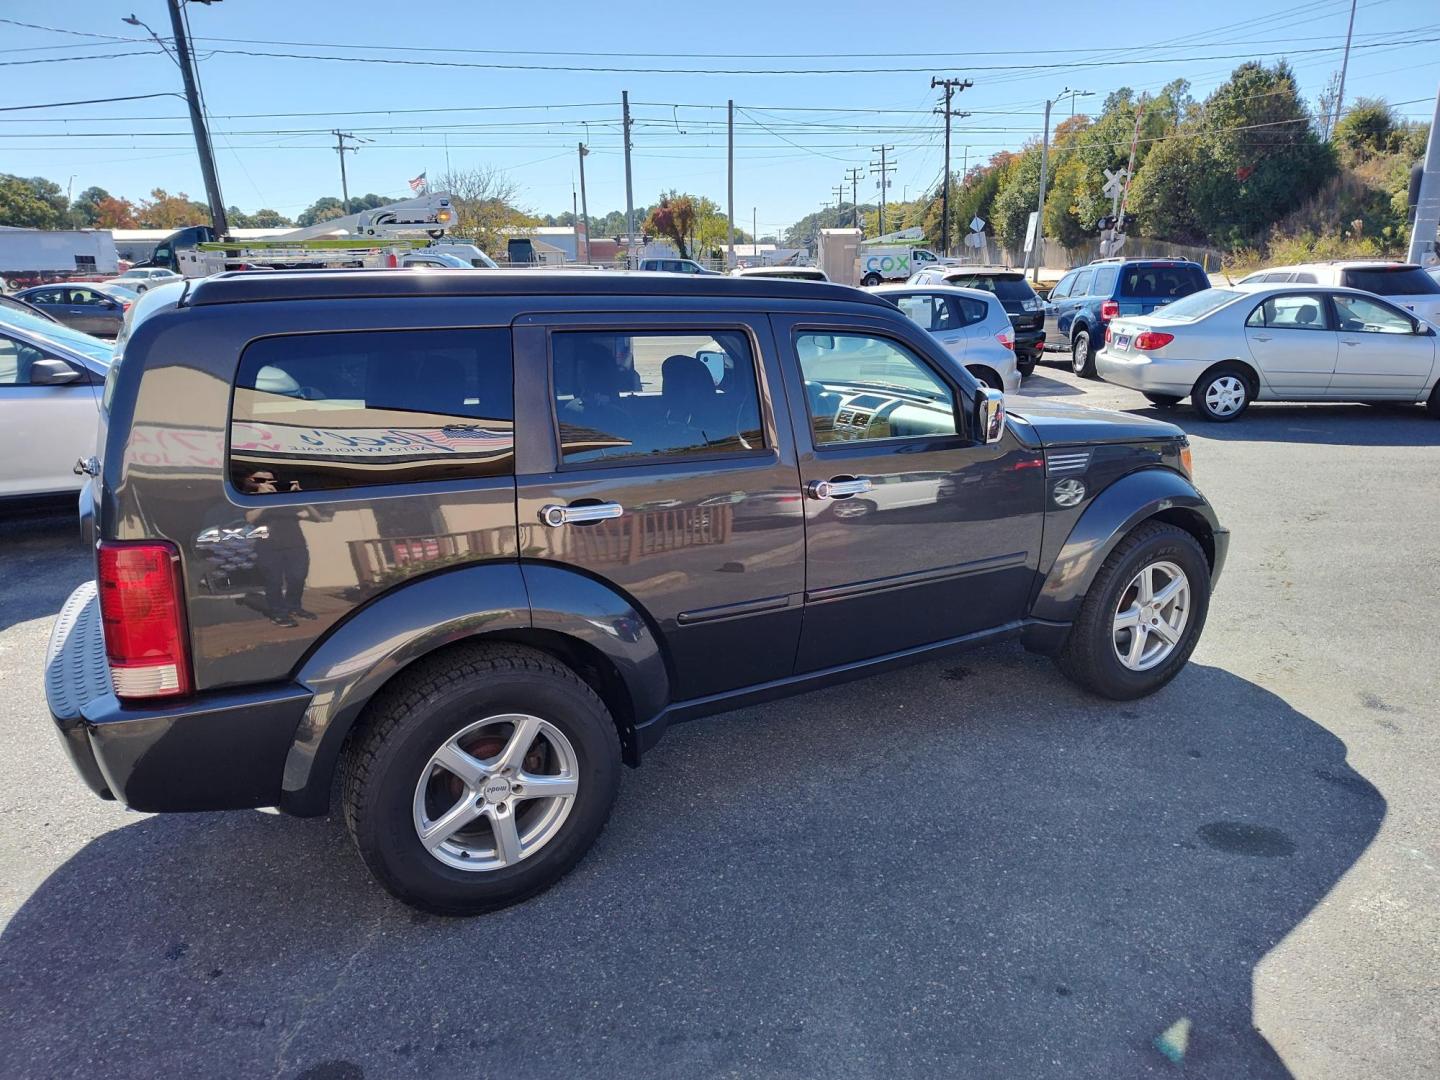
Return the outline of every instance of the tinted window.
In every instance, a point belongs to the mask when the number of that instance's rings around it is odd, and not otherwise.
[[[946,283],[955,286],[980,289],[996,295],[1001,301],[1022,301],[1034,298],[1036,294],[1026,280],[1020,275],[975,274],[967,274],[951,275],[946,278]]]
[[[1414,334],[1415,326],[1409,317],[1384,304],[1356,296],[1338,294],[1333,296],[1341,331],[1394,334]]]
[[[1121,279],[1121,294],[1128,296],[1159,297],[1180,297],[1209,287],[1209,282],[1198,268],[1181,265],[1141,264],[1125,266]]]
[[[897,302],[903,312],[924,329],[936,332],[955,330],[983,320],[989,307],[983,302],[972,298],[929,294],[897,297]]]
[[[1346,286],[1386,296],[1440,294],[1440,284],[1423,270],[1416,267],[1394,269],[1382,268],[1348,269],[1343,271],[1342,282]]]
[[[957,434],[953,393],[947,384],[907,348],[884,338],[863,334],[834,335],[806,333],[797,335],[796,346],[804,380],[813,438],[817,446],[835,442]]]
[[[1093,295],[1110,296],[1114,292],[1119,272],[1119,267],[1112,266],[1098,269],[1092,289]]]
[[[1312,273],[1306,272],[1296,272],[1293,278],[1294,283],[1311,284],[1317,284],[1317,277]]]
[[[747,335],[737,331],[680,333],[559,332],[552,336],[555,406],[562,456],[565,463],[647,461],[702,454],[731,453],[762,449],[765,445],[760,419],[755,362]]]
[[[1247,319],[1247,326],[1294,330],[1328,330],[1322,297],[1315,295],[1299,294],[1272,297],[1258,306]]]
[[[1243,295],[1236,291],[1220,289],[1208,289],[1190,295],[1156,311],[1153,316],[1175,321],[1194,321],[1203,317]]]
[[[242,356],[236,382],[230,437],[230,472],[235,487],[250,494],[338,489],[357,486],[509,475],[513,470],[511,339],[506,329],[333,333],[270,338],[251,343]]]
[[[56,305],[64,303],[63,295],[64,291],[60,289],[45,289],[23,294],[22,298],[33,304],[47,304]]]
[[[1068,297],[1078,274],[1073,272],[1063,277],[1059,283],[1052,289],[1049,295],[1050,299],[1060,299]]]
[[[1091,295],[1090,288],[1094,274],[1093,270],[1083,270],[1077,273],[1070,292],[1071,297],[1082,297]]]

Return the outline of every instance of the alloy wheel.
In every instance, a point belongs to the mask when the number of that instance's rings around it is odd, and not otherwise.
[[[1180,644],[1190,617],[1190,584],[1185,572],[1174,562],[1160,561],[1143,567],[1121,593],[1113,620],[1112,642],[1116,657],[1124,667],[1134,671],[1146,671],[1164,662]]]
[[[414,829],[422,845],[434,858],[453,868],[469,871],[490,871],[510,866],[536,853],[557,835],[572,809],[579,786],[578,756],[567,737],[551,723],[529,714],[503,714],[485,718],[460,729],[437,749],[421,772],[413,800]]]

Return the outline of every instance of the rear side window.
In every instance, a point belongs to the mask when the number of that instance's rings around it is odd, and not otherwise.
[[[1180,297],[1209,287],[1208,279],[1197,267],[1182,265],[1142,264],[1126,266],[1121,279],[1122,295],[1142,297]]]
[[[513,403],[510,332],[501,328],[308,334],[264,339],[252,343],[242,355],[233,399],[228,464],[233,485],[244,494],[257,495],[341,489],[360,486],[500,476],[513,474]]]
[[[1092,294],[1102,296],[1109,296],[1114,293],[1119,271],[1118,267],[1111,267],[1100,268],[1096,273]]]
[[[1347,269],[1343,272],[1342,285],[1385,296],[1440,294],[1440,283],[1419,267],[1395,268],[1379,268]]]
[[[659,462],[692,456],[756,451],[764,448],[754,356],[748,337],[741,331],[675,333],[557,332],[551,337],[554,401],[562,458],[565,464]]]

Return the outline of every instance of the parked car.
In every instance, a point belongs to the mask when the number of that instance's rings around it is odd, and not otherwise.
[[[376,271],[227,274],[146,294],[132,316],[102,402],[103,465],[79,503],[97,574],[65,603],[47,653],[49,706],[75,767],[94,792],[148,812],[273,806],[300,816],[326,813],[338,769],[347,825],[365,864],[397,898],[432,911],[466,915],[516,902],[548,886],[579,861],[609,816],[622,762],[635,766],[671,723],[849,679],[964,646],[1017,637],[1093,693],[1123,701],[1155,691],[1182,669],[1201,632],[1229,537],[1191,481],[1187,440],[1178,427],[1131,415],[1029,401],[1016,415],[888,300],[838,285],[750,278],[512,272],[428,275]],[[859,515],[838,508],[860,496],[875,508]]]
[[[876,286],[870,291],[893,302],[920,327],[930,332],[982,385],[1008,392],[1016,391],[1022,382],[1014,347],[1014,335],[1010,318],[995,295],[986,291],[939,285],[921,286],[905,284]]]
[[[1197,293],[1144,317],[1118,317],[1110,325],[1105,346],[1095,360],[1102,379],[1142,391],[1153,403],[1168,408],[1186,396],[1206,420],[1229,421],[1240,417],[1254,400],[1319,401],[1393,401],[1425,403],[1433,415],[1440,416],[1436,329],[1426,321],[1370,293],[1352,289],[1269,283],[1217,288]]]
[[[924,268],[912,276],[907,284],[947,284],[964,288],[979,289],[995,294],[1008,316],[1014,333],[1015,358],[1021,376],[1029,376],[1043,356],[1045,344],[1044,304],[1026,279],[1023,271],[1007,267],[992,267],[941,265]]]
[[[690,259],[670,258],[644,258],[639,261],[638,269],[644,271],[674,273],[696,275],[711,275],[717,273],[705,268],[695,261]]]
[[[100,337],[114,337],[119,333],[125,314],[133,303],[136,294],[102,283],[41,285],[14,294],[66,326]]]
[[[0,502],[18,498],[60,494],[80,490],[83,478],[73,471],[77,460],[94,452],[98,416],[99,390],[109,366],[112,349],[109,344],[54,323],[42,315],[27,314],[7,307],[0,310]]]
[[[161,284],[181,279],[182,275],[165,267],[140,267],[127,270],[114,278],[108,279],[108,283],[117,284],[131,288],[138,293],[142,293],[155,284]]]
[[[431,268],[474,269],[471,263],[455,255],[421,250],[402,254],[398,260],[400,268]]]
[[[1098,260],[1068,272],[1050,292],[1045,307],[1045,335],[1048,348],[1064,349],[1070,353],[1072,370],[1083,377],[1095,377],[1094,355],[1111,320],[1122,315],[1142,315],[1209,287],[1209,281],[1200,264],[1181,260],[1116,258]]]
[[[737,268],[731,271],[731,275],[737,277],[761,277],[775,279],[784,279],[827,282],[829,278],[823,270],[817,267],[799,266],[755,266]]]
[[[1354,260],[1313,263],[1269,268],[1252,273],[1241,280],[1240,284],[1275,283],[1314,284],[1352,288],[1373,293],[1435,325],[1440,325],[1440,280],[1416,264],[1375,260]]]

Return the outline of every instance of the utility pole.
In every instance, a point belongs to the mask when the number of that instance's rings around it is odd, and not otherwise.
[[[1036,228],[1032,250],[1026,255],[1026,268],[1031,269],[1030,259],[1033,254],[1035,260],[1033,268],[1032,280],[1037,281],[1044,230],[1043,220],[1048,172],[1049,123],[1052,105],[1071,95],[1072,100],[1079,96],[1092,96],[1093,92],[1072,90],[1068,87],[1055,97],[1045,102],[1041,167]]]
[[[728,223],[728,254],[727,269],[733,269],[735,264],[734,188],[734,105],[732,99],[727,101],[728,137],[728,186],[727,201]]]
[[[591,260],[588,209],[585,178],[584,161],[589,152],[587,148],[583,142],[578,144],[580,193],[582,221],[584,230],[584,261],[588,264]]]
[[[894,146],[883,146],[872,148],[872,152],[880,153],[880,162],[871,161],[871,168],[878,170],[879,178],[876,183],[880,193],[877,222],[878,228],[878,235],[885,235],[884,215],[886,202],[886,190],[890,183],[888,174],[894,170],[896,166],[893,162],[887,162],[887,153],[893,150]]]
[[[223,236],[228,233],[228,223],[220,190],[213,152],[203,113],[200,106],[198,85],[180,6],[181,0],[167,0],[175,48],[174,59],[181,71],[187,103],[212,219],[212,227],[217,235]],[[148,25],[132,15],[121,20],[133,26],[143,26],[164,49],[165,44]]]
[[[1339,85],[1335,106],[1334,119],[1334,124],[1330,125],[1329,131],[1332,136],[1334,128],[1339,122],[1343,105],[1344,91],[1350,51],[1356,7],[1356,0],[1352,0]]]
[[[624,147],[624,162],[627,215],[627,269],[633,260],[635,231],[631,159],[631,120],[628,99],[628,91],[622,91],[622,131]]]
[[[334,130],[331,133],[337,138],[337,151],[340,161],[340,169],[342,185],[342,203],[345,214],[350,214],[348,191],[348,183],[345,160],[345,153],[350,152],[358,152],[358,147],[346,146],[346,139],[359,141],[355,135]]]
[[[758,257],[758,209],[752,206],[752,256]]]
[[[1411,234],[1407,261],[1421,265],[1432,265],[1436,254],[1436,239],[1440,224],[1440,94],[1437,94],[1434,120],[1430,128],[1425,159],[1416,200],[1416,214]]]
[[[847,179],[851,185],[852,193],[852,223],[855,228],[860,228],[860,220],[858,214],[858,181],[862,170],[858,167],[853,167],[847,171]]]
[[[836,225],[839,226],[840,222],[840,217],[843,213],[843,199],[844,187],[843,184],[832,188],[832,192],[836,195],[837,201],[837,214]]]
[[[943,113],[945,124],[944,174],[942,196],[942,253],[948,257],[951,249],[950,239],[951,141],[951,117],[967,117],[970,113],[951,110],[952,96],[956,89],[962,91],[972,86],[972,82],[968,80],[932,77],[931,88],[943,87],[944,99],[942,108],[934,111]]]

